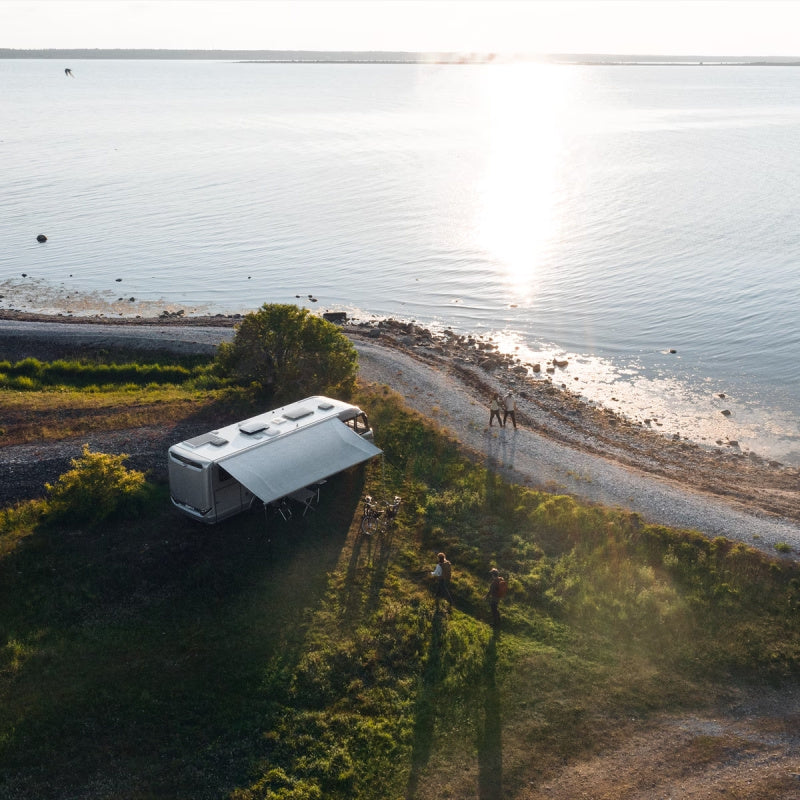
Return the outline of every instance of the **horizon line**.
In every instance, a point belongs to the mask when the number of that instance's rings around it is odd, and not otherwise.
[[[342,50],[290,49],[212,48],[98,47],[44,47],[40,48],[0,48],[0,57],[24,57],[28,54],[62,56],[83,54],[95,56],[108,53],[149,54],[153,53],[170,54],[235,55],[239,57],[260,55],[299,56],[330,56],[335,55],[388,56],[410,58],[436,57],[464,61],[549,60],[553,59],[632,60],[683,62],[701,62],[750,61],[779,63],[800,60],[800,56],[728,55],[697,54],[693,55],[626,53],[544,53],[473,51],[395,50],[346,49]]]

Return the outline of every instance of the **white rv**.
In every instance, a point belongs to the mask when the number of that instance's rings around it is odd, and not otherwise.
[[[250,508],[257,502],[272,503],[320,482],[343,470],[365,461],[383,452],[372,443],[372,431],[366,416],[357,406],[322,396],[314,396],[170,446],[168,453],[168,467],[171,499],[175,506],[190,517],[208,524],[216,523]]]

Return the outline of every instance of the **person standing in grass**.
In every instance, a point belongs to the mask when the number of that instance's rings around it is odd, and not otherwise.
[[[435,595],[438,607],[438,600],[444,597],[448,602],[448,608],[452,608],[452,598],[449,587],[452,571],[452,565],[447,559],[445,553],[441,552],[437,556],[437,564],[431,574],[436,580]]]
[[[501,399],[499,394],[494,394],[490,403],[490,418],[489,427],[492,427],[494,418],[496,417],[499,426],[503,428],[503,423],[500,415],[501,405]]]
[[[496,568],[492,568],[489,573],[491,581],[485,598],[489,601],[491,616],[491,624],[494,629],[498,628],[500,624],[499,601],[503,595],[502,586],[504,582]]]

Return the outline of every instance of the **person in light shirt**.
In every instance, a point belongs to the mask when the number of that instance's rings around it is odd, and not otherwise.
[[[439,598],[448,600],[448,608],[452,608],[452,597],[450,593],[449,587],[452,571],[452,565],[447,559],[445,553],[441,552],[437,556],[437,563],[431,574],[437,581],[435,588],[435,595],[438,607]]]
[[[517,427],[515,414],[516,410],[516,401],[511,391],[509,391],[504,400],[504,405],[503,426],[504,428],[509,417],[510,417],[515,430]]]

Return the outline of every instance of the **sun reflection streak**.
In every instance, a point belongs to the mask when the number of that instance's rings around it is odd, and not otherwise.
[[[525,303],[531,299],[541,278],[540,270],[544,254],[549,244],[558,234],[556,207],[558,183],[560,176],[562,141],[560,120],[568,102],[574,71],[554,65],[527,64],[502,66],[486,71],[485,88],[490,118],[488,122],[490,141],[484,184],[481,191],[483,200],[477,225],[479,243],[504,270],[501,278],[508,284],[515,302]]]

